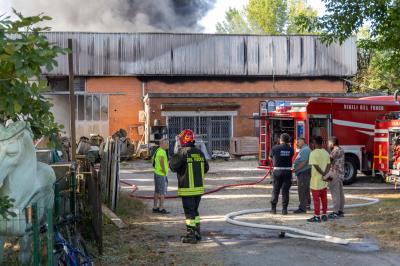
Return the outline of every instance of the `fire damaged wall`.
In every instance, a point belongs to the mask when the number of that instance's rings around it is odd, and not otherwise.
[[[68,38],[72,38],[74,42],[74,50],[75,74],[83,76],[168,76],[255,77],[345,77],[354,75],[357,70],[357,58],[355,38],[350,38],[342,44],[334,43],[329,46],[324,45],[318,40],[318,36],[270,36],[236,35],[196,34],[134,33],[119,34],[50,32],[45,34],[51,42],[66,48]],[[49,73],[44,69],[44,74],[57,75],[68,75],[67,55],[58,57],[58,67]]]

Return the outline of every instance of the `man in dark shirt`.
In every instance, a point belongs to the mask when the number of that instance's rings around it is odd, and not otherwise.
[[[271,203],[271,213],[276,215],[276,205],[277,205],[280,192],[282,189],[282,214],[287,216],[287,209],[289,202],[289,191],[291,186],[292,172],[291,173],[292,160],[294,153],[293,149],[289,146],[290,136],[284,132],[280,137],[280,144],[275,146],[271,149],[270,158],[273,163],[273,187]]]

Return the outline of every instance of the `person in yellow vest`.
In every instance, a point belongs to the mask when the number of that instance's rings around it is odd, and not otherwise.
[[[152,157],[152,159],[154,170],[154,181],[155,187],[154,198],[154,202],[153,213],[169,214],[164,207],[164,202],[167,191],[168,181],[168,177],[167,179],[169,169],[168,168],[168,157],[166,152],[169,147],[169,143],[167,139],[161,139],[160,142],[160,147],[157,149]]]
[[[200,215],[198,210],[202,195],[204,194],[204,178],[209,169],[209,165],[202,151],[195,147],[194,135],[192,131],[187,129],[179,133],[178,137],[181,147],[175,155],[171,159],[169,163],[170,168],[172,171],[177,173],[178,183],[178,196],[181,197],[186,220],[186,224],[187,234],[181,237],[181,242],[195,244],[201,240],[200,221]]]

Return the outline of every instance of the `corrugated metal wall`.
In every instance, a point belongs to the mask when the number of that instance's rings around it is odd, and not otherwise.
[[[141,33],[84,33],[50,32],[45,34],[51,42],[67,48],[67,38],[74,39],[75,74],[84,76],[123,75],[174,75],[239,76],[283,76],[302,77],[325,76],[350,76],[355,74],[357,70],[357,58],[355,38],[350,38],[342,45],[334,44],[328,47],[318,41],[317,36],[273,36],[239,35],[183,34]],[[50,73],[44,74],[59,75],[68,75],[67,55],[58,57],[59,66]]]

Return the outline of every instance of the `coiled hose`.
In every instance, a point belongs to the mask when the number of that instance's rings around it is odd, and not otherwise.
[[[231,224],[242,226],[272,230],[280,231],[282,236],[286,236],[294,238],[300,238],[318,241],[323,241],[331,243],[346,245],[350,243],[350,240],[332,236],[315,233],[313,232],[295,228],[294,227],[273,225],[264,224],[260,224],[235,220],[235,217],[251,214],[268,212],[272,209],[268,208],[264,208],[262,209],[255,209],[243,210],[235,212],[230,213],[225,216],[225,221]],[[345,205],[345,208],[351,208],[362,207],[378,203],[379,199],[376,198],[362,197],[348,195],[346,198],[351,199],[355,199],[368,201],[366,203],[362,203]],[[293,207],[288,209],[290,211],[297,209]],[[333,206],[329,206],[330,209]]]

